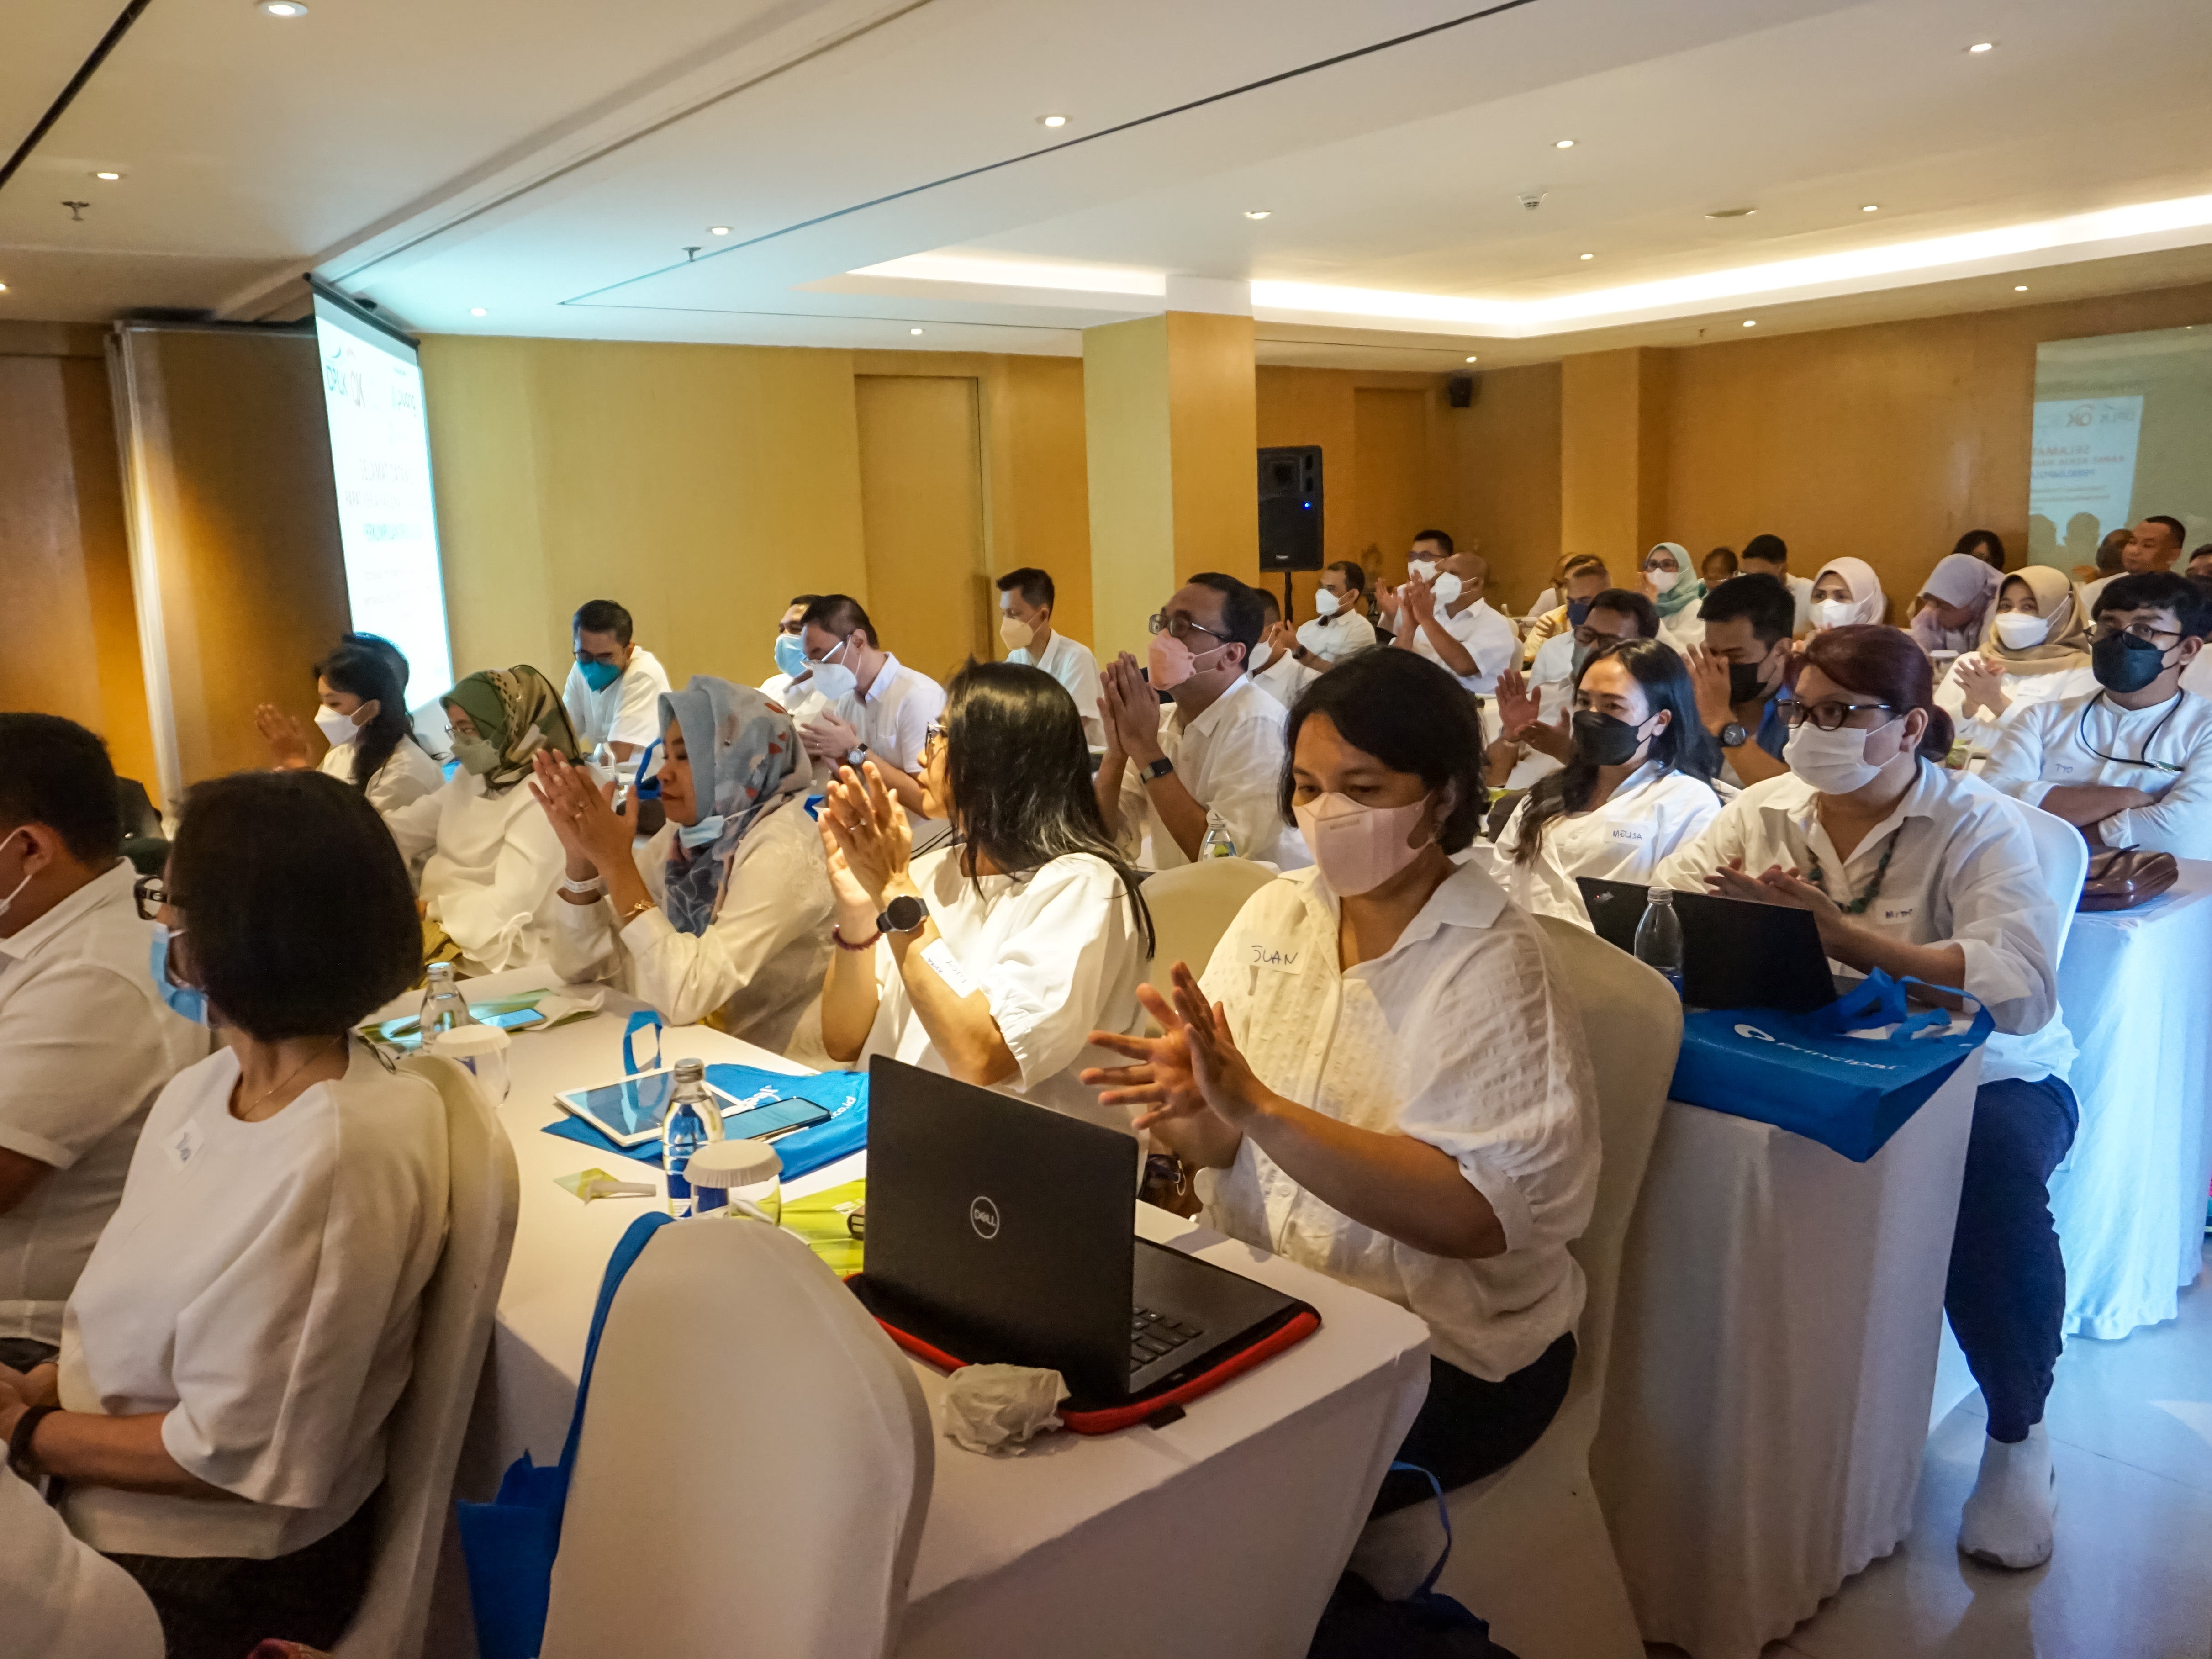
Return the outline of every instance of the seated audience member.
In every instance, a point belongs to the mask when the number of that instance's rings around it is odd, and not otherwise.
[[[149,1598],[125,1571],[70,1534],[64,1522],[32,1486],[0,1463],[0,1534],[8,1543],[0,1552],[0,1605],[8,1616],[6,1653],[31,1659],[165,1659],[161,1623]]]
[[[1802,577],[1788,574],[1788,549],[1782,538],[1771,533],[1753,536],[1746,544],[1741,556],[1741,569],[1745,574],[1765,574],[1782,583],[1792,596],[1794,608],[1793,635],[1802,635],[1809,625],[1813,583]]]
[[[1938,562],[1920,590],[1918,607],[1911,618],[1908,630],[1933,659],[1942,657],[1946,662],[1978,646],[2003,577],[1988,563],[1966,551],[1955,551]]]
[[[1292,634],[1282,619],[1281,607],[1273,592],[1262,585],[1253,588],[1261,605],[1261,637],[1255,647],[1249,668],[1254,684],[1287,709],[1308,678],[1301,672],[1287,647]]]
[[[100,738],[54,714],[0,713],[0,1364],[22,1370],[52,1358],[60,1341],[63,1305],[119,1199],[146,1111],[173,1075],[208,1054],[206,1032],[167,1009],[147,975],[153,932],[134,904],[135,871],[123,858],[117,781]]]
[[[407,701],[412,671],[406,657],[391,641],[377,634],[353,630],[340,636],[339,647],[366,647],[377,652],[391,665],[400,691],[400,700],[408,708],[410,732],[416,741],[441,768],[451,760],[450,733],[447,729],[441,706],[434,700],[418,706]]]
[[[1269,674],[1261,684],[1287,707],[1316,676],[1377,644],[1376,630],[1364,613],[1365,573],[1360,565],[1351,562],[1338,562],[1325,568],[1315,596],[1316,617],[1292,631],[1278,621],[1262,641],[1294,665],[1276,678],[1272,662],[1266,665]]]
[[[2086,621],[2075,592],[2063,574],[2051,568],[2030,565],[2005,577],[1977,651],[1959,659],[1935,691],[1937,704],[1954,717],[1959,733],[1979,751],[1993,745],[2002,722],[2015,705],[2086,696],[2095,690]]]
[[[1310,861],[1294,830],[1285,830],[1273,804],[1282,763],[1285,709],[1253,683],[1244,666],[1261,633],[1264,608],[1259,592],[1225,574],[1200,573],[1176,592],[1151,620],[1150,683],[1127,652],[1104,667],[1101,707],[1107,726],[1106,750],[1096,775],[1097,802],[1109,831],[1148,869],[1171,868],[1198,858],[1210,827],[1226,834],[1237,855],[1289,868]],[[1170,697],[1173,707],[1164,719],[1156,691]]]
[[[811,775],[792,720],[759,692],[717,678],[695,677],[685,689],[662,698],[664,763],[659,775],[666,823],[648,842],[635,843],[630,820],[615,814],[587,775],[540,751],[532,787],[567,855],[550,959],[566,981],[611,978],[675,1026],[691,1025],[718,1012],[720,1030],[777,1054],[787,1051],[801,1015],[820,990],[828,963],[830,896],[819,835],[804,805]]]
[[[805,611],[823,596],[810,593],[795,596],[781,618],[773,649],[777,669],[759,688],[769,699],[783,708],[800,732],[825,714],[834,714],[841,722],[857,730],[862,721],[864,707],[856,693],[850,693],[833,702],[815,686],[811,665],[806,661],[803,619]],[[805,752],[802,744],[801,764],[811,773],[811,792],[818,796],[836,773],[842,757],[826,754],[820,758]]]
[[[2093,564],[2074,566],[2071,574],[2077,583],[2082,584],[2082,611],[2086,617],[2093,602],[2100,582],[2118,574],[2129,574],[2124,564],[2124,556],[2135,539],[2132,527],[2123,526],[2106,533],[2098,544]],[[2075,517],[2087,522],[2094,531],[2095,520],[2093,515],[2081,514]]]
[[[1572,561],[1583,556],[1570,553],[1562,555],[1554,563],[1547,586],[1541,591],[1527,611],[1516,619],[1520,631],[1523,634],[1545,615],[1564,603],[1563,594],[1567,568]]]
[[[1928,658],[1899,630],[1858,625],[1820,633],[1807,643],[1790,706],[1789,775],[1751,787],[1725,807],[1704,836],[1661,867],[1660,884],[1811,911],[1828,957],[1845,969],[1960,988],[1990,1011],[1998,1033],[1985,1045],[1948,1273],[1946,1310],[1988,1405],[1988,1434],[1978,1484],[1966,1507],[1960,1547],[1974,1558],[2014,1568],[2038,1565],[2051,1550],[2052,1468],[2041,1419],[2060,1346],[2065,1279],[2045,1185],[2078,1127],[2078,1109],[2066,1078],[2075,1051],[2057,1006],[2057,957],[2062,915],[2039,864],[2033,836],[2015,805],[1978,778],[1946,769],[1949,718],[1934,704]]]
[[[1566,561],[1561,603],[1539,617],[1524,639],[1523,659],[1531,663],[1545,644],[1552,639],[1571,632],[1582,623],[1595,595],[1612,586],[1605,562],[1594,556],[1581,555]]]
[[[1547,640],[1526,678],[1510,670],[1499,677],[1496,708],[1499,735],[1488,745],[1485,781],[1510,790],[1523,788],[1566,762],[1572,744],[1569,719],[1576,681],[1583,665],[1601,649],[1626,640],[1660,638],[1662,628],[1654,604],[1644,595],[1619,588],[1599,592],[1581,622],[1572,631]]]
[[[918,775],[927,731],[945,708],[945,692],[935,681],[906,665],[882,647],[877,629],[857,600],[842,594],[829,594],[809,605],[801,621],[810,682],[830,706],[799,724],[802,744],[815,761],[856,768],[863,759],[874,759],[880,776],[910,816],[921,812],[922,793]],[[840,708],[850,698],[852,709]]]
[[[2094,615],[2098,600],[2106,585],[2121,574],[2163,574],[2171,572],[2181,559],[2187,532],[2180,520],[2166,514],[2148,516],[2130,531],[2119,545],[2118,568],[2085,586],[2080,596],[2081,613],[2085,617]],[[2107,542],[2124,533],[2116,531]],[[2104,554],[2100,546],[2100,564],[2101,569]]]
[[[1953,554],[1971,557],[2001,573],[2005,570],[2007,561],[2007,553],[2001,538],[1991,530],[1969,530],[1954,544]]]
[[[314,667],[321,707],[313,721],[329,745],[317,769],[360,789],[380,814],[387,814],[436,790],[445,781],[441,769],[416,739],[404,699],[403,683],[392,669],[391,656],[367,645],[343,644]],[[256,710],[257,725],[278,769],[304,770],[308,765],[307,740],[295,719],[265,703]]]
[[[2092,671],[2100,688],[2090,695],[2027,704],[2005,720],[1992,747],[1984,781],[2077,826],[2093,848],[2139,847],[2192,859],[2212,859],[2212,702],[2183,691],[2181,679],[2212,632],[2212,594],[2185,578],[2166,573],[2118,577],[2103,590],[2091,639]]]
[[[935,725],[922,769],[930,817],[957,826],[956,843],[912,859],[911,831],[872,760],[834,782],[820,819],[835,905],[834,945],[822,1000],[822,1037],[829,1056],[861,1069],[880,1054],[1127,1132],[1127,1113],[1103,1109],[1078,1079],[1081,1066],[1102,1058],[1091,1048],[1094,1027],[1125,1033],[1142,1027],[1135,993],[1152,948],[1152,927],[1133,872],[1115,848],[1099,813],[1078,710],[1062,686],[1033,666],[971,661],[953,680],[942,724]]]
[[[123,1565],[154,1601],[172,1656],[242,1655],[264,1636],[331,1647],[360,1605],[374,1554],[387,1418],[410,1378],[421,1295],[441,1255],[449,1202],[446,1109],[429,1082],[397,1072],[348,1033],[418,972],[419,935],[404,862],[362,795],[316,774],[244,773],[198,784],[187,797],[164,886],[149,894],[162,924],[161,981],[223,1030],[227,1046],[176,1077],[153,1106],[118,1210],[67,1304],[59,1366],[0,1374],[0,1425],[32,1468],[66,1481],[64,1515],[76,1536]]]
[[[588,757],[604,747],[617,763],[641,751],[656,735],[659,697],[671,689],[667,673],[653,653],[632,643],[633,621],[629,611],[611,600],[590,600],[577,611],[573,620],[574,660],[562,697],[581,748]]]
[[[1815,631],[1848,625],[1881,625],[1887,617],[1887,602],[1876,572],[1863,560],[1847,556],[1828,561],[1815,575],[1809,615],[1811,628]]]
[[[1558,915],[1586,927],[1591,926],[1577,881],[1581,877],[1644,883],[1663,860],[1701,832],[1721,809],[1711,781],[1718,762],[1717,749],[1697,717],[1695,694],[1684,663],[1673,648],[1656,640],[1633,640],[1604,647],[1580,665],[1575,688],[1571,745],[1566,766],[1535,781],[1497,840],[1499,868],[1510,896],[1530,914]]]
[[[492,972],[547,959],[564,855],[558,838],[522,782],[531,775],[534,755],[546,749],[571,762],[581,758],[568,715],[546,679],[533,668],[520,665],[507,671],[483,671],[461,679],[443,699],[460,769],[437,792],[401,809],[386,820],[404,858],[422,869],[418,887],[427,923],[423,946],[429,959],[455,959],[469,972]]]
[[[1432,1349],[1427,1397],[1397,1454],[1455,1488],[1504,1467],[1533,1444],[1555,1413],[1568,1385],[1584,1281],[1566,1246],[1587,1226],[1598,1181],[1596,1109],[1581,1022],[1551,965],[1540,931],[1479,869],[1451,861],[1471,843],[1484,806],[1474,708],[1449,696],[1440,671],[1403,653],[1376,652],[1320,678],[1291,711],[1292,761],[1281,781],[1281,811],[1302,824],[1317,862],[1255,892],[1222,938],[1201,977],[1176,963],[1172,1002],[1139,989],[1161,1036],[1093,1035],[1133,1063],[1086,1073],[1109,1106],[1139,1108],[1137,1126],[1200,1170],[1209,1225],[1405,1306],[1429,1324]],[[1376,1511],[1429,1500],[1425,1480],[1387,1476]]]
[[[1705,581],[1689,574],[1689,555],[1680,544],[1663,542],[1654,545],[1641,562],[1638,590],[1654,604],[1659,621],[1659,636],[1680,651],[1703,641],[1702,603],[1709,590]]]
[[[1700,574],[1708,591],[1741,574],[1736,554],[1733,550],[1723,546],[1711,549],[1701,562]]]
[[[1101,672],[1091,647],[1055,631],[1052,625],[1056,592],[1053,578],[1043,569],[1024,567],[999,578],[1001,640],[1008,648],[1007,660],[1039,668],[1066,689],[1082,714],[1087,745],[1094,749],[1103,747],[1103,724],[1098,711]]]
[[[1485,598],[1487,563],[1472,551],[1455,551],[1449,536],[1440,531],[1423,531],[1416,538],[1409,562],[1409,579],[1400,589],[1383,588],[1380,601],[1394,631],[1394,647],[1411,649],[1439,663],[1456,678],[1464,690],[1486,697],[1492,693],[1498,674],[1519,661],[1519,639],[1511,622],[1490,606]]]
[[[1784,690],[1792,657],[1790,629],[1796,608],[1787,589],[1770,575],[1746,575],[1726,581],[1711,592],[1702,606],[1706,641],[1686,653],[1702,723],[1723,750],[1724,781],[1740,787],[1783,775],[1788,769],[1780,757],[1788,733],[1776,704]]]
[[[2185,573],[2191,579],[2212,580],[2212,543],[2200,546],[2192,552],[2186,564]]]
[[[780,620],[772,646],[775,672],[760,684],[762,692],[797,718],[793,704],[797,694],[793,688],[805,681],[808,672],[803,634],[803,618],[806,609],[822,596],[805,592],[793,597]]]

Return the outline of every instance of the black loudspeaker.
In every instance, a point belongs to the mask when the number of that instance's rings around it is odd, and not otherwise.
[[[1448,380],[1447,389],[1449,406],[1455,409],[1468,409],[1475,400],[1480,388],[1477,378],[1472,375],[1455,375]]]
[[[1258,514],[1260,566],[1263,571],[1318,571],[1323,565],[1323,484],[1322,449],[1317,446],[1262,448],[1258,451]]]

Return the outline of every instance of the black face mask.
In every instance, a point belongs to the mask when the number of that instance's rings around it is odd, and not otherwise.
[[[2142,690],[2166,672],[2165,649],[2123,632],[2095,641],[2091,651],[2093,673],[2100,684],[2111,691],[2126,694]]]
[[[1762,680],[1764,664],[1733,663],[1729,665],[1730,700],[1732,706],[1765,701],[1768,691]]]
[[[1641,741],[1637,726],[1596,711],[1577,711],[1571,717],[1571,742],[1574,758],[1598,766],[1624,765],[1632,758]]]

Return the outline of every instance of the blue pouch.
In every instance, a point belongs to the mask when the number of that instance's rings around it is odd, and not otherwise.
[[[1879,969],[1829,1006],[1800,1016],[1763,1008],[1688,1013],[1670,1092],[1675,1099],[1778,1127],[1813,1139],[1857,1163],[1870,1159],[1990,1035],[1994,1021],[1979,1003],[1968,1031],[1949,1033],[1950,1012],[1940,1008],[1908,1015],[1905,988],[1922,981],[1894,980]],[[1891,1024],[1897,1029],[1884,1037],[1851,1036],[1849,1031]]]
[[[558,1546],[565,1503],[601,1334],[617,1290],[654,1232],[673,1218],[654,1211],[634,1218],[610,1257],[595,1305],[572,1418],[560,1460],[555,1466],[537,1467],[526,1451],[506,1470],[493,1503],[456,1503],[480,1659],[536,1659],[542,1645],[550,1597],[550,1577]]]

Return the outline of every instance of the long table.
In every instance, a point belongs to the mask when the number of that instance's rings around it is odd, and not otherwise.
[[[909,1659],[989,1659],[989,1656],[1192,1656],[1192,1659],[1301,1653],[1427,1384],[1427,1328],[1404,1310],[1145,1205],[1137,1206],[1142,1234],[1272,1285],[1316,1306],[1323,1322],[1316,1335],[1193,1405],[1180,1422],[1094,1438],[1051,1435],[1023,1458],[986,1459],[942,1440],[899,1652]],[[514,1040],[502,1121],[515,1149],[522,1189],[518,1228],[463,1481],[465,1496],[486,1497],[498,1471],[526,1448],[539,1462],[556,1458],[569,1419],[597,1284],[617,1238],[650,1199],[576,1200],[556,1179],[595,1165],[627,1178],[659,1178],[653,1167],[542,1132],[560,1114],[553,1093],[620,1077],[623,1020],[638,1005],[614,995],[592,1019]],[[709,1029],[665,1031],[662,1054],[795,1072],[803,1069]],[[484,977],[466,988],[479,1000],[546,984],[543,969]],[[791,1196],[840,1183],[865,1170],[865,1153],[788,1184]],[[933,1414],[943,1376],[915,1364]]]

